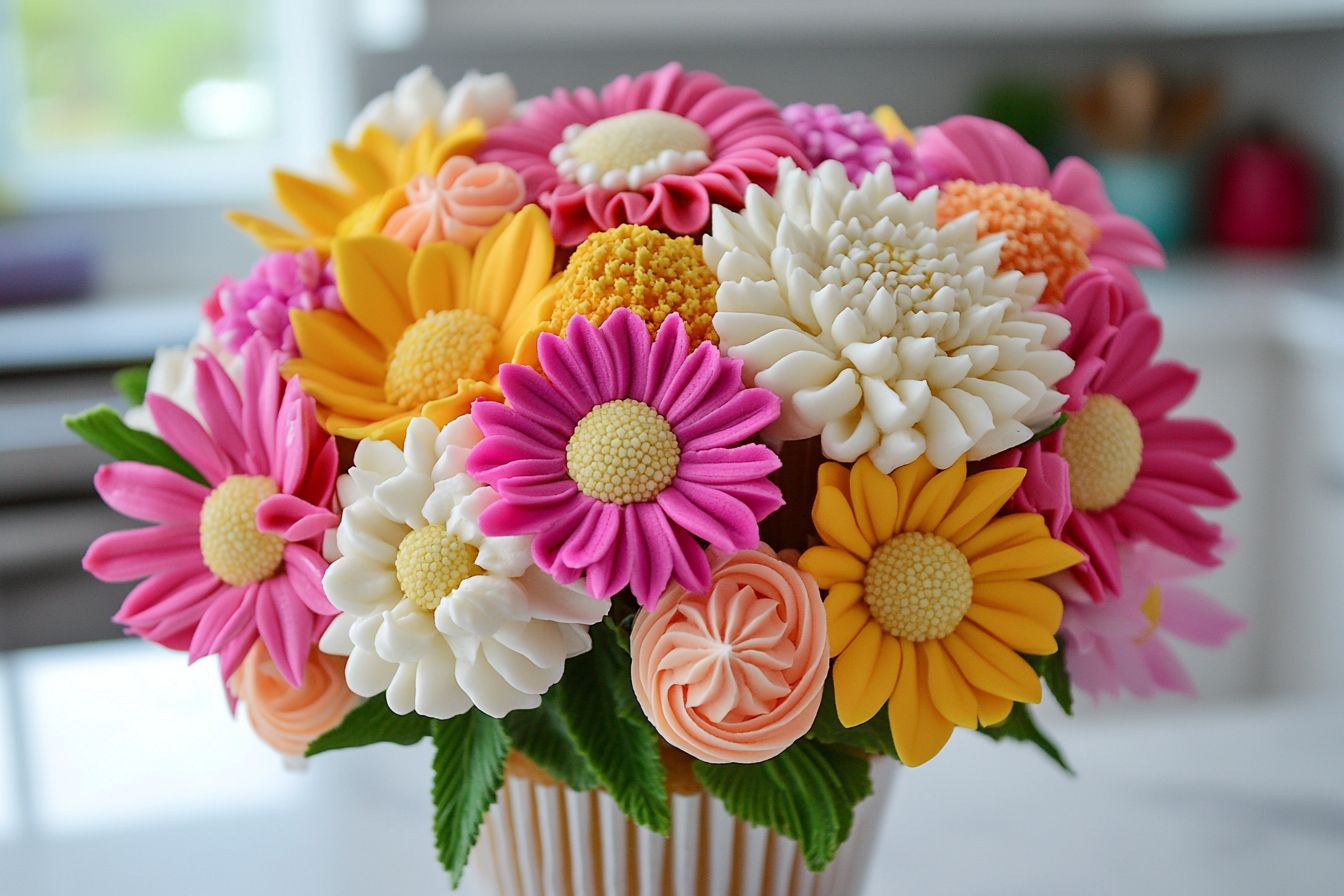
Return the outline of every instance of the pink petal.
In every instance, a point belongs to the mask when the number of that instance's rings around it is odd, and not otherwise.
[[[678,480],[658,494],[656,501],[667,514],[670,520],[698,538],[702,538],[721,550],[741,550],[756,546],[759,542],[759,531],[755,517],[746,505],[721,491],[695,483]]]
[[[228,587],[217,592],[194,632],[189,650],[189,662],[194,662],[205,656],[218,652],[224,644],[232,638],[246,633],[254,626],[257,585],[253,584],[245,587]]]
[[[621,389],[616,365],[606,346],[605,334],[582,318],[588,326],[578,326],[572,320],[567,329],[566,345],[575,366],[586,371],[591,393],[595,396],[595,405],[626,396]],[[627,309],[617,309],[613,317],[636,316]]]
[[[678,478],[697,483],[713,485],[725,483],[746,482],[767,477],[781,466],[780,458],[766,446],[758,444],[748,444],[730,448],[713,448],[696,451],[689,451],[682,454],[677,473]]]
[[[1199,419],[1176,419],[1162,418],[1145,423],[1141,429],[1146,452],[1150,446],[1177,447],[1210,459],[1221,459],[1231,453],[1235,446],[1234,438],[1223,428],[1212,421]]]
[[[1135,484],[1122,502],[1110,511],[1124,533],[1146,539],[1162,547],[1207,566],[1217,565],[1218,559],[1212,549],[1221,539],[1221,528],[1202,518],[1181,500],[1147,487],[1140,481]]]
[[[779,486],[767,479],[749,481],[721,483],[714,487],[720,491],[744,504],[758,522],[764,519],[785,503]]]
[[[1102,600],[1103,591],[1114,594],[1119,592],[1121,585],[1121,577],[1116,534],[1104,517],[1076,510],[1065,524],[1065,541],[1083,552],[1088,557],[1088,561],[1073,570],[1094,600]]]
[[[313,616],[289,587],[288,578],[278,576],[259,584],[255,610],[258,633],[285,680],[295,688],[301,687],[313,634]]]
[[[569,400],[568,396],[530,367],[508,364],[500,368],[500,386],[511,407],[494,402],[474,402],[472,409],[473,420],[488,437],[504,427],[549,445],[562,448],[572,433],[575,423],[589,409],[579,407]]]
[[[670,581],[674,566],[674,557],[681,548],[664,513],[656,503],[646,502],[625,507],[624,528],[633,539],[635,532],[639,537],[640,551],[637,562],[633,565],[630,586],[641,606],[651,610]]]
[[[1092,387],[1095,391],[1116,394],[1137,374],[1149,366],[1161,339],[1161,324],[1157,317],[1147,312],[1140,312],[1129,316],[1115,333],[1106,349],[1107,361],[1106,369],[1094,382]]]
[[[1137,220],[1118,214],[1094,215],[1094,221],[1098,226],[1100,235],[1090,249],[1090,254],[1108,256],[1123,264],[1139,267],[1162,269],[1166,263],[1165,254],[1160,244],[1150,231]]]
[[[203,568],[197,526],[175,523],[114,532],[103,535],[90,546],[83,559],[84,569],[103,581],[127,581],[179,568],[198,570]]]
[[[1192,697],[1196,696],[1196,689],[1192,680],[1178,657],[1158,636],[1151,636],[1136,647],[1152,681],[1159,688]]]
[[[164,440],[173,448],[212,485],[217,485],[234,472],[227,457],[201,425],[190,413],[157,393],[150,393],[146,398],[146,404]]]
[[[573,532],[558,556],[559,562],[574,568],[583,568],[596,563],[616,547],[621,533],[622,510],[620,505],[599,503],[595,509],[586,514],[582,522]]]
[[[288,580],[289,587],[308,609],[319,616],[335,616],[338,612],[325,595],[322,579],[329,565],[327,560],[311,548],[300,544],[285,545],[283,573]]]
[[[123,461],[100,467],[94,477],[95,488],[109,507],[126,516],[148,522],[198,525],[201,505],[210,492],[207,488],[177,473],[159,466],[129,461]]]
[[[195,359],[196,378],[195,382],[197,403],[205,423],[218,447],[224,453],[232,470],[250,473],[260,472],[251,467],[241,426],[242,406],[237,390],[217,359],[210,355],[202,355]]]
[[[602,402],[601,393],[591,379],[591,372],[566,340],[549,333],[542,333],[538,340],[537,348],[539,361],[546,376],[566,398],[569,405],[581,416],[594,406]],[[584,318],[576,315],[569,323],[568,331],[571,339],[594,327]]]
[[[689,337],[678,317],[676,326],[667,326],[667,318],[658,330],[651,349],[643,363],[648,372],[645,376],[646,387],[643,394],[632,394],[631,396],[656,409],[661,407],[661,397],[666,391],[668,384],[676,375],[689,353]]]
[[[635,314],[613,313],[602,325],[600,329],[607,342],[617,375],[615,396],[643,396],[648,388],[648,361],[651,339],[643,321]]]
[[[1114,212],[1113,206],[1109,201],[1100,173],[1090,164],[1074,155],[1061,160],[1050,177],[1049,192],[1054,200],[1078,209],[1092,216]]]
[[[967,179],[980,183],[1006,183],[1048,190],[1050,173],[1044,157],[1013,130],[1004,124],[973,116],[957,116],[920,132],[917,149],[918,156],[940,180]]]
[[[1213,463],[1181,450],[1154,450],[1144,446],[1140,475],[1149,486],[1187,503],[1208,507],[1220,507],[1232,503],[1239,496],[1230,480]]]
[[[222,585],[210,572],[202,570],[180,569],[151,576],[139,584],[130,592],[113,619],[118,624],[134,628],[143,628],[171,621],[176,622],[169,628],[178,629],[193,626],[204,610],[203,603]]]
[[[639,530],[625,527],[622,523],[632,518],[623,519],[619,512],[616,516],[619,540],[613,547],[587,567],[586,588],[591,595],[600,599],[610,598],[630,583],[632,574],[645,547],[639,539]]]
[[[676,540],[676,548],[670,552],[673,565],[673,578],[687,591],[694,594],[707,594],[711,586],[711,571],[705,550],[690,533],[680,527],[672,526],[672,530]]]
[[[1164,586],[1162,590],[1162,608],[1160,626],[1163,631],[1189,642],[1208,647],[1221,647],[1233,635],[1246,627],[1247,619],[1230,611],[1208,596],[1192,588],[1180,586]]]
[[[256,524],[260,531],[281,536],[288,541],[302,541],[319,536],[339,523],[339,516],[325,507],[317,507],[298,497],[282,493],[270,496],[261,502],[256,508]]]
[[[1154,364],[1126,381],[1115,383],[1111,393],[1124,402],[1143,426],[1164,415],[1185,400],[1194,389],[1199,376],[1195,371],[1176,362],[1167,361]]]
[[[745,441],[779,418],[780,399],[766,389],[752,388],[742,390],[708,413],[683,421],[676,431],[684,451],[728,447]]]
[[[261,471],[269,463],[273,450],[275,421],[278,417],[283,382],[275,365],[273,353],[268,359],[264,338],[254,335],[244,347],[243,392],[247,397],[247,404],[242,419],[245,444],[250,455],[252,467]]]

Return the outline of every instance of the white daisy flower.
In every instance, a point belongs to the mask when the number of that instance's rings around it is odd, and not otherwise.
[[[389,441],[364,440],[357,447],[354,466],[337,484],[343,512],[336,536],[337,558],[326,572],[322,583],[330,601],[341,611],[320,640],[324,652],[348,656],[346,679],[352,691],[367,698],[383,692],[392,711],[447,719],[475,706],[493,717],[538,706],[542,695],[561,678],[567,658],[586,652],[592,645],[586,628],[606,615],[611,603],[588,596],[581,582],[562,586],[532,564],[530,537],[486,537],[478,527],[479,516],[499,495],[464,472],[468,452],[482,437],[469,415],[438,429],[431,421],[418,417],[408,426],[404,451]]]
[[[1002,235],[978,239],[974,212],[938,227],[936,186],[910,199],[896,192],[889,167],[884,164],[854,188],[840,163],[828,160],[809,175],[785,160],[773,196],[758,187],[750,188],[740,214],[716,206],[703,252],[720,279],[714,325],[725,353],[744,361],[744,377],[782,397],[782,418],[767,434],[784,440],[821,436],[823,452],[835,461],[852,462],[866,454],[885,473],[925,455],[937,468],[948,468],[964,454],[978,460],[1020,443],[1057,415],[1065,397],[1050,387],[1072,370],[1072,361],[1055,347],[1068,332],[1065,318],[1034,308],[1045,282],[1043,275],[998,270]]]
[[[429,66],[421,66],[400,79],[392,90],[375,97],[356,116],[347,133],[346,142],[355,146],[367,126],[375,125],[403,143],[413,138],[426,122],[434,122],[439,134],[447,133],[470,118],[480,118],[488,128],[512,118],[517,98],[516,90],[508,75],[503,73],[485,74],[470,70],[452,88],[447,88],[434,76]]]

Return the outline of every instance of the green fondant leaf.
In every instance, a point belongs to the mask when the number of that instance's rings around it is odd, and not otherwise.
[[[514,747],[548,774],[574,790],[585,791],[597,787],[597,780],[585,757],[579,750],[556,704],[557,700],[553,692],[544,697],[540,707],[532,710],[511,712],[501,721]]]
[[[446,720],[433,720],[430,724],[435,749],[432,790],[435,840],[440,861],[449,874],[454,888],[459,884],[486,813],[496,799],[504,779],[504,768],[509,749],[509,739],[500,721],[472,708],[468,712]]]
[[[431,720],[414,713],[403,715],[395,713],[389,708],[383,695],[378,695],[367,700],[349,712],[337,727],[321,735],[309,745],[305,754],[310,757],[327,751],[366,746],[377,743],[414,744],[430,735]]]
[[[66,416],[63,421],[66,426],[88,443],[118,460],[135,461],[164,467],[202,484],[207,484],[203,476],[165,442],[156,436],[128,427],[116,411],[104,404],[77,415]]]

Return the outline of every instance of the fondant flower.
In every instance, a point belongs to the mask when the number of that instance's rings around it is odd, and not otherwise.
[[[239,282],[228,277],[222,278],[210,300],[206,315],[211,320],[214,336],[231,351],[238,352],[253,335],[260,334],[266,345],[286,359],[294,356],[297,350],[290,320],[290,310],[312,310],[320,308],[338,311],[342,308],[331,263],[324,263],[312,248],[297,253],[277,252],[266,256],[256,263],[249,275]]]
[[[215,358],[234,382],[240,382],[242,377],[242,358],[222,345],[215,336],[211,325],[208,320],[201,323],[191,341],[185,346],[168,346],[157,349],[148,371],[146,396],[159,395],[201,420],[202,415],[196,401],[196,358],[208,356]],[[156,435],[160,433],[147,404],[142,403],[128,408],[123,417],[129,427]]]
[[[1097,601],[1121,588],[1118,545],[1133,538],[1145,539],[1203,565],[1214,566],[1221,528],[1201,517],[1195,507],[1223,507],[1236,499],[1236,491],[1215,462],[1232,452],[1233,438],[1213,421],[1172,418],[1169,413],[1192,393],[1197,381],[1196,372],[1178,362],[1153,360],[1161,338],[1161,321],[1147,310],[1128,275],[1099,268],[1082,273],[1070,283],[1060,311],[1072,320],[1072,331],[1061,347],[1076,360],[1075,372],[1059,384],[1068,394],[1068,419],[1062,429],[1020,450],[1014,449],[993,462],[1030,471],[1014,501],[1015,508],[1046,514],[1056,536],[1081,550],[1088,560],[1074,572]]]
[[[469,471],[501,492],[502,499],[482,514],[481,526],[489,534],[536,534],[531,550],[538,565],[561,582],[573,582],[586,572],[589,593],[605,599],[629,585],[640,604],[651,608],[671,580],[695,593],[710,587],[710,569],[698,538],[723,551],[743,550],[759,544],[758,522],[782,504],[781,492],[766,477],[780,466],[778,457],[764,445],[743,443],[778,416],[778,400],[766,390],[743,388],[740,363],[722,357],[711,343],[703,343],[691,353],[685,329],[676,315],[666,318],[652,341],[640,317],[618,308],[599,329],[576,315],[565,339],[546,333],[537,342],[541,374],[529,367],[510,365],[501,370],[500,383],[508,405],[477,401],[471,413],[486,437],[471,454]]]
[[[808,732],[817,714],[829,668],[825,615],[815,581],[762,548],[722,557],[712,569],[712,587],[705,593],[694,593],[674,584],[662,597],[654,609],[639,612],[631,632],[632,678],[635,693],[646,715],[668,743],[698,759],[713,763],[754,763],[775,757]]]
[[[1046,275],[1048,283],[1041,297],[1044,302],[1059,301],[1069,280],[1091,264],[1163,268],[1166,259],[1159,243],[1140,222],[1115,212],[1097,170],[1078,157],[1067,158],[1052,171],[1042,155],[1009,126],[974,116],[956,116],[936,126],[920,129],[915,153],[931,178],[940,183],[939,221],[949,221],[971,211],[979,211],[979,234],[1006,233],[1001,255],[1001,267]]]
[[[839,162],[824,162],[810,175],[784,162],[774,196],[753,190],[742,214],[716,209],[712,235],[705,238],[705,256],[721,280],[714,323],[722,350],[744,362],[747,381],[775,392],[783,401],[781,420],[768,434],[787,440],[819,435],[827,458],[848,462],[867,455],[885,473],[924,454],[941,469],[967,454],[977,460],[1029,439],[1036,428],[1053,419],[1065,398],[1051,387],[1073,367],[1069,357],[1053,348],[1066,332],[1066,321],[1057,315],[1034,309],[1042,279],[999,269],[999,237],[979,238],[973,216],[936,227],[937,190],[931,187],[912,200],[896,192],[889,168],[884,165],[853,188]]]
[[[865,174],[873,172],[883,162],[891,168],[896,191],[913,197],[927,185],[910,144],[901,139],[888,137],[874,119],[861,112],[842,112],[837,106],[829,104],[817,105],[794,103],[782,109],[782,116],[797,135],[811,163],[817,165],[827,160],[835,160],[843,164],[850,181],[858,186]]]
[[[292,381],[286,384],[278,374],[277,361],[261,339],[254,339],[245,347],[242,388],[233,385],[219,362],[210,356],[196,358],[196,393],[204,424],[162,396],[150,394],[147,405],[165,441],[203,476],[205,486],[161,467],[124,461],[101,467],[95,477],[96,490],[113,510],[156,525],[106,534],[94,542],[84,557],[84,568],[103,581],[127,581],[148,577],[133,589],[114,619],[134,634],[176,650],[187,650],[191,661],[217,653],[227,681],[260,636],[287,683],[301,685],[309,648],[335,611],[322,592],[321,577],[327,565],[319,551],[324,533],[337,522],[330,509],[338,462],[335,442],[317,426],[313,404]]]
[[[446,161],[436,176],[418,175],[406,185],[407,205],[391,214],[382,231],[413,249],[428,243],[447,240],[472,248],[509,212],[517,211],[523,204],[525,190],[521,177],[509,167],[496,163],[477,164],[467,156],[454,156]]]
[[[1015,702],[1039,703],[1042,689],[1037,673],[1019,654],[1054,654],[1063,605],[1057,593],[1035,580],[1070,567],[1082,559],[1077,551],[1051,538],[1039,514],[997,515],[1022,480],[1022,469],[991,470],[968,476],[964,459],[940,473],[922,458],[885,476],[865,457],[850,468],[828,462],[820,468],[812,519],[824,544],[806,550],[798,563],[827,593],[825,605],[838,718],[847,728],[864,723],[886,705],[895,746],[904,765],[920,765],[939,753],[955,726],[974,728],[1002,723]]]
[[[519,117],[492,130],[478,158],[502,162],[524,175],[529,197],[549,212],[554,236],[560,245],[575,246],[592,233],[630,222],[677,234],[696,234],[708,225],[712,203],[739,209],[750,184],[772,188],[780,156],[807,164],[803,151],[775,105],[750,88],[729,86],[708,72],[686,72],[675,63],[635,77],[621,76],[596,93],[586,88],[554,91],[550,96],[533,99]]]
[[[281,674],[262,643],[257,643],[250,650],[242,664],[228,681],[230,695],[244,705],[248,720],[260,739],[279,753],[286,756],[302,756],[310,743],[339,724],[350,710],[359,703],[359,698],[346,686],[344,678],[345,658],[324,654],[315,645],[310,648],[300,688],[292,686]]]
[[[430,66],[421,66],[399,79],[393,89],[374,98],[356,116],[347,132],[346,143],[352,147],[358,147],[366,130],[372,125],[403,144],[410,141],[428,124],[432,124],[438,134],[446,134],[470,120],[477,119],[487,128],[495,127],[511,117],[517,98],[516,90],[509,76],[503,73],[483,74],[474,70],[468,71],[452,88],[446,88],[434,75]]]
[[[399,442],[411,418],[424,415],[441,424],[465,413],[474,398],[498,395],[496,383],[499,364],[513,359],[518,348],[543,321],[544,287],[551,278],[554,248],[544,216],[536,206],[529,206],[499,221],[473,252],[449,241],[428,244],[414,252],[392,238],[377,236],[340,239],[334,244],[333,259],[345,314],[328,310],[294,311],[291,316],[300,356],[285,365],[285,375],[297,375],[305,389],[317,400],[319,419],[331,433],[354,439],[383,438]]]
[[[530,563],[528,537],[487,537],[478,522],[499,497],[465,472],[466,458],[481,435],[469,417],[461,417],[441,429],[424,417],[410,421],[403,451],[392,442],[366,440],[357,447],[354,465],[339,485],[343,511],[336,538],[339,554],[322,581],[332,602],[341,612],[320,641],[323,651],[348,656],[346,679],[352,690],[367,698],[383,692],[393,712],[448,718],[476,707],[493,717],[538,706],[542,695],[561,678],[566,659],[590,649],[587,628],[608,612],[609,602],[592,600],[580,586],[560,585]]]
[[[1097,700],[1102,696],[1119,697],[1124,690],[1144,699],[1165,690],[1195,696],[1195,686],[1168,640],[1174,639],[1207,647],[1220,647],[1247,623],[1186,581],[1204,572],[1201,567],[1151,544],[1124,544],[1119,551],[1121,589],[1099,604],[1069,572],[1052,578],[1051,583],[1064,598],[1065,661],[1072,683]]]

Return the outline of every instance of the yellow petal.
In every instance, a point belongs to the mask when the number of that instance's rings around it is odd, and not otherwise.
[[[259,216],[250,213],[233,210],[226,212],[226,217],[231,223],[269,251],[280,251],[297,252],[310,246],[321,246],[323,241],[287,229]]]
[[[425,122],[417,133],[400,150],[393,178],[395,182],[404,183],[421,173],[434,174],[429,169],[433,151],[438,142],[435,122],[431,121]]]
[[[901,640],[902,662],[894,694],[888,705],[889,721],[896,749],[902,763],[911,767],[922,765],[934,757],[942,748],[950,737],[954,726],[934,706],[927,688],[927,670],[920,661],[912,643]]]
[[[968,559],[974,561],[978,557],[1029,542],[1036,539],[1050,536],[1042,517],[1038,514],[1020,513],[1001,517],[993,520],[977,533],[959,545],[960,550]]]
[[[966,479],[966,464],[964,456],[950,467],[934,476],[922,489],[913,502],[904,526],[904,531],[932,532],[947,514],[959,494]]]
[[[855,521],[853,509],[838,490],[826,485],[818,490],[813,518],[817,532],[827,544],[844,549],[853,555],[866,561],[872,556],[872,545],[859,530]]]
[[[912,505],[924,487],[939,472],[922,454],[918,459],[895,470],[891,476],[897,487],[899,499],[895,531],[910,531],[907,521]]]
[[[895,531],[899,499],[897,488],[891,477],[878,470],[865,454],[850,470],[850,493],[855,509],[856,522],[873,544],[880,545],[890,539]]]
[[[381,387],[386,375],[386,365],[382,348],[375,339],[345,314],[328,309],[318,309],[310,311],[292,310],[290,317],[300,356],[320,366],[350,378]]]
[[[274,189],[277,201],[285,211],[310,233],[319,234],[334,234],[344,218],[359,205],[358,200],[330,186],[281,170],[273,172]]]
[[[987,582],[1039,578],[1071,567],[1083,561],[1084,557],[1077,549],[1049,537],[1044,537],[980,556],[971,562],[971,575],[976,582]]]
[[[467,287],[472,255],[466,248],[456,243],[442,241],[423,246],[416,251],[409,273],[409,289],[412,314],[417,320],[432,311],[440,311],[467,307]]]
[[[850,473],[843,465],[833,462],[825,462],[818,468],[818,489],[828,485],[835,488],[848,498],[850,494],[849,489]]]
[[[1018,489],[1026,472],[1023,468],[1009,468],[982,472],[969,477],[966,481],[953,506],[935,530],[936,534],[958,545],[981,530],[1007,502]]]
[[[555,248],[546,214],[536,205],[528,205],[518,212],[505,217],[487,233],[475,251],[470,280],[472,307],[503,326],[510,324],[509,313],[515,300],[532,298],[551,279]]]
[[[412,412],[404,412],[396,416],[369,423],[334,414],[329,419],[328,429],[343,437],[358,440],[369,438],[394,442],[399,447],[403,447],[407,428],[410,421],[417,415]]]
[[[369,196],[379,194],[388,188],[386,174],[375,158],[366,153],[362,153],[339,142],[332,142],[330,146],[331,157],[338,171],[363,195]]]
[[[308,383],[319,383],[331,390],[335,390],[355,398],[373,402],[387,402],[381,384],[372,384],[349,378],[337,372],[322,366],[307,358],[299,357],[286,362],[282,369],[285,377],[298,376],[303,377],[306,389]],[[379,414],[369,419],[376,419],[384,414]],[[394,411],[396,406],[389,405]]]
[[[496,401],[502,401],[503,397],[496,384],[470,380],[459,380],[457,390],[453,395],[427,402],[419,411],[420,416],[427,417],[440,427],[451,421],[468,413],[472,402],[479,398]]]
[[[363,131],[356,147],[358,152],[371,159],[382,173],[382,180],[369,194],[380,193],[390,188],[396,183],[405,183],[409,178],[395,180],[396,168],[402,149],[400,141],[376,125],[369,125]]]
[[[1011,712],[1014,702],[1008,699],[976,689],[975,691],[978,707],[977,712],[980,726],[992,726],[1003,722]]]
[[[520,296],[515,301],[500,331],[498,346],[498,356],[506,358],[522,355],[535,358],[535,339],[549,321],[554,305],[555,288],[558,281],[558,275],[531,297]],[[533,339],[531,345],[525,348],[522,344],[529,336]]]
[[[484,122],[478,118],[471,118],[463,122],[441,138],[433,147],[429,156],[426,173],[436,174],[448,159],[456,155],[470,156],[484,140],[486,133]]]
[[[512,363],[529,366],[539,370],[540,364],[537,349],[538,340],[541,335],[549,331],[544,324],[539,324],[526,332],[515,344],[512,356],[496,352],[502,357],[508,358]],[[505,340],[501,338],[501,345]]]
[[[1016,651],[1036,655],[1052,655],[1057,649],[1054,629],[1047,629],[1028,617],[982,604],[978,605],[973,603],[967,612],[966,617]]]
[[[851,643],[836,659],[833,672],[838,720],[846,727],[853,727],[871,719],[892,696],[901,662],[900,642],[884,633],[877,621],[869,621]]]
[[[831,656],[836,656],[847,647],[870,617],[867,605],[862,600],[863,588],[856,583],[843,582],[836,585],[829,591],[824,601],[824,607],[827,618],[827,630]]]
[[[376,338],[385,352],[391,353],[404,331],[412,324],[407,284],[407,280],[413,256],[411,250],[398,241],[383,236],[365,236],[338,239],[332,247],[339,293],[347,313],[362,327]]]
[[[1000,641],[971,622],[964,619],[955,631],[943,639],[944,647],[973,686],[992,694],[1019,702],[1040,703],[1042,693],[1040,681],[1034,669],[1021,657]]]
[[[1058,631],[1062,619],[1063,605],[1061,598],[1052,588],[1039,582],[1023,581],[988,582],[974,584],[973,603],[1011,612],[1029,618],[1039,626],[1053,632]]]
[[[812,575],[821,589],[828,589],[841,582],[861,582],[866,572],[866,565],[860,560],[844,550],[824,545],[811,547],[800,556],[798,564],[800,569]]]
[[[931,640],[917,644],[917,650],[923,653],[928,669],[928,686],[931,699],[934,705],[942,715],[954,724],[973,729],[977,727],[977,701],[971,687],[938,640]]]

